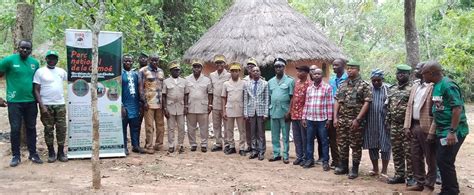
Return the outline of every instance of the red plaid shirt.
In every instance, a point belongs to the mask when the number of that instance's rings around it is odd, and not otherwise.
[[[328,83],[321,82],[317,87],[313,84],[308,87],[306,95],[305,103],[303,111],[303,115],[302,118],[307,120],[316,121],[324,121],[332,118],[333,110],[333,101],[332,88]]]
[[[301,120],[302,118],[303,112],[303,108],[305,104],[306,94],[308,87],[308,86],[312,84],[311,80],[307,79],[305,82],[301,82],[301,80],[298,80],[295,84],[295,86],[292,99],[291,112],[291,119],[294,120]]]

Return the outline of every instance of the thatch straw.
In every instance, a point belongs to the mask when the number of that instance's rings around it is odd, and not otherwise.
[[[260,65],[271,64],[276,57],[282,57],[289,61],[308,60],[319,60],[330,61],[344,56],[340,49],[332,42],[317,28],[315,24],[289,6],[286,0],[236,0],[219,22],[214,25],[190,48],[185,52],[184,59],[186,62],[196,57],[210,63],[216,54],[222,54],[226,56],[229,61],[237,61],[243,63],[250,57],[254,57]]]

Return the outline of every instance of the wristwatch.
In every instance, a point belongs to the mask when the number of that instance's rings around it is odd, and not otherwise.
[[[453,134],[457,132],[456,131],[454,128],[449,128],[449,132]]]

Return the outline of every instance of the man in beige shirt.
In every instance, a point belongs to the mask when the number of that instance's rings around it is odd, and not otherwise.
[[[234,124],[237,123],[239,134],[240,139],[239,144],[239,153],[242,157],[246,155],[245,151],[246,137],[244,124],[243,109],[244,105],[243,102],[244,82],[239,78],[241,70],[241,65],[236,62],[230,64],[231,79],[225,82],[224,81],[222,92],[221,94],[222,98],[222,103],[223,117],[225,121],[225,146],[226,150],[224,150],[225,154],[231,154],[236,153],[234,138]]]
[[[212,113],[213,129],[215,137],[215,144],[211,150],[212,152],[221,151],[222,149],[223,138],[222,131],[223,115],[221,95],[224,82],[228,81],[231,77],[229,72],[225,68],[226,62],[225,56],[221,55],[216,55],[214,58],[214,63],[218,69],[209,75],[211,80],[213,92],[213,102],[212,106],[213,108]],[[227,151],[230,148],[226,148]]]
[[[177,128],[178,135],[179,154],[184,153],[184,147],[183,145],[185,133],[184,124],[184,117],[187,113],[187,100],[189,91],[186,85],[186,80],[180,77],[181,71],[178,61],[172,61],[169,66],[171,76],[164,81],[162,95],[163,93],[163,101],[165,117],[167,118],[168,130],[168,141],[169,147],[168,152],[173,153],[175,149],[175,131]]]
[[[209,119],[209,115],[212,110],[213,94],[211,80],[207,77],[202,74],[201,75],[204,63],[200,60],[192,60],[192,69],[193,73],[186,77],[187,85],[189,90],[188,107],[187,121],[188,137],[191,147],[191,151],[195,152],[197,148],[196,135],[197,125],[199,124],[201,143],[201,152],[207,152],[208,138]]]
[[[160,58],[157,54],[153,54],[150,58],[150,64],[140,69],[139,74],[139,89],[142,102],[144,102],[145,117],[146,139],[145,148],[147,153],[153,154],[155,149],[157,152],[163,146],[164,132],[164,122],[161,97],[162,97],[162,91],[161,93],[164,78],[164,74],[163,70],[158,67],[159,62]],[[156,134],[156,139],[153,145],[154,130]]]

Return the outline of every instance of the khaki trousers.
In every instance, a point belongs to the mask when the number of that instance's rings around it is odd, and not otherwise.
[[[185,134],[184,121],[184,115],[170,115],[168,119],[168,146],[171,148],[176,146],[175,139],[175,132],[177,129],[178,137],[178,146],[183,146],[184,138]]]
[[[154,145],[157,147],[162,147],[163,145],[164,133],[164,120],[163,116],[162,109],[148,109],[145,114],[145,119],[146,139],[145,148],[148,149],[153,149]],[[155,144],[153,144],[153,137],[154,137],[153,133],[155,130],[156,137]]]
[[[239,146],[240,150],[245,150],[246,138],[246,130],[244,126],[244,118],[242,117],[228,117],[225,121],[225,130],[224,134],[225,138],[225,147],[229,146],[231,148],[235,148],[234,133],[234,126],[236,122],[238,127],[240,140],[239,141]]]
[[[206,113],[202,114],[187,114],[186,119],[187,117],[188,140],[189,138],[190,146],[197,146],[196,137],[196,131],[198,127],[198,123],[199,124],[201,143],[201,147],[207,147],[208,143],[209,127],[209,115]]]
[[[222,110],[212,110],[213,129],[213,131],[215,138],[215,146],[217,146],[222,147],[223,139],[223,133],[222,129],[223,119]]]

